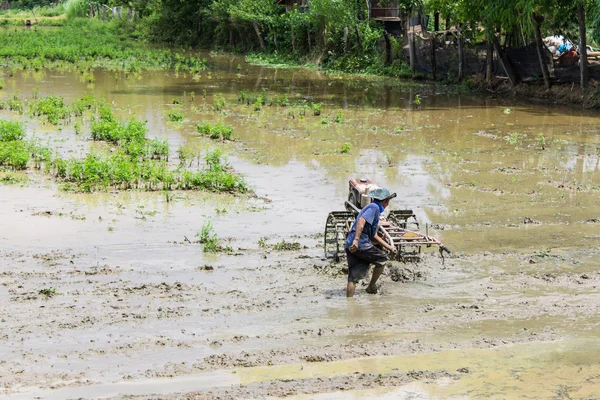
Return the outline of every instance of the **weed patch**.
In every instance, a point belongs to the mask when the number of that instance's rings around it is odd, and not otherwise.
[[[273,247],[275,250],[294,251],[299,250],[302,248],[301,244],[295,241],[289,242],[285,241],[285,239],[282,239],[282,241],[275,244]]]
[[[195,125],[198,133],[209,136],[212,139],[231,140],[233,133],[233,126],[220,122],[213,124],[209,122],[205,122]]]

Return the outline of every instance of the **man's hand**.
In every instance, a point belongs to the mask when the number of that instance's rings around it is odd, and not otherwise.
[[[358,247],[358,240],[355,238],[352,243],[349,249],[351,253],[353,253],[357,251]]]
[[[397,251],[396,247],[394,246],[389,246],[389,248],[388,249],[391,254],[395,254]]]

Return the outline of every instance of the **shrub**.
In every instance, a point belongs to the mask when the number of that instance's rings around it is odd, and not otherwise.
[[[182,112],[179,110],[169,110],[167,113],[167,114],[169,121],[176,122],[182,121],[184,120],[184,116]]]
[[[16,121],[12,121],[0,120],[0,142],[5,142],[21,140],[25,137],[25,133],[24,129],[20,123]]]
[[[21,140],[17,140],[13,141],[0,141],[0,166],[7,167],[17,170],[21,170],[26,169],[30,156],[26,142]]]
[[[62,97],[54,95],[50,95],[35,100],[29,104],[30,113],[34,116],[41,116],[45,115],[50,123],[55,125],[59,123],[60,120],[68,118],[70,114],[69,108],[64,104],[64,100]]]
[[[233,127],[229,125],[222,122],[218,122],[212,125],[210,122],[204,122],[196,125],[197,131],[201,134],[206,135],[213,139],[231,140],[233,133]]]

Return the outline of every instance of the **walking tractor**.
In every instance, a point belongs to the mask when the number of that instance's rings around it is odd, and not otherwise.
[[[378,233],[387,243],[392,245],[396,248],[395,259],[402,262],[420,262],[422,246],[430,247],[437,246],[443,261],[444,252],[450,254],[450,250],[437,239],[428,235],[426,226],[426,234],[419,233],[419,224],[413,211],[409,209],[402,210],[390,210],[387,217],[381,216],[379,223]],[[348,198],[345,204],[346,211],[336,211],[330,212],[327,218],[324,237],[324,248],[326,257],[333,257],[338,261],[345,253],[345,244],[346,238],[356,217],[361,209],[372,201],[368,194],[379,187],[369,179],[350,179],[349,184]]]

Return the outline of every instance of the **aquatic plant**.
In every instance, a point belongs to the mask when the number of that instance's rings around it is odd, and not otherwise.
[[[141,46],[126,36],[119,28],[117,22],[108,23],[91,19],[74,19],[59,30],[41,30],[37,29],[19,30],[0,30],[0,56],[4,65],[32,69],[50,68],[68,66],[74,67],[85,62],[89,68],[98,67],[130,72],[134,72],[146,69],[176,69],[181,71],[198,72],[206,69],[205,61],[193,56],[188,56],[175,51],[160,49],[153,49],[146,46]]]
[[[291,251],[300,250],[302,246],[301,245],[301,244],[295,241],[290,242],[286,242],[283,238],[282,241],[275,244],[273,247],[276,250],[280,250]]]
[[[539,138],[539,142],[542,150],[545,150],[546,140],[546,138],[543,133],[539,133],[538,138]]]
[[[211,221],[205,221],[201,230],[195,236],[197,237],[200,244],[204,244],[204,252],[217,252],[219,248],[218,241],[218,237],[214,230]]]
[[[321,103],[310,103],[310,106],[313,112],[314,117],[315,116],[319,116],[321,115],[322,107],[323,104]]]
[[[196,128],[199,133],[208,136],[212,139],[231,140],[233,133],[233,127],[229,125],[222,122],[218,122],[214,124],[206,121],[196,125]]]
[[[63,97],[55,95],[50,95],[36,99],[30,102],[28,106],[30,114],[33,116],[46,116],[49,123],[56,125],[62,120],[69,118],[70,114],[70,109],[65,104]]]
[[[169,121],[174,122],[179,122],[184,120],[184,116],[182,112],[180,110],[176,109],[171,109],[173,110],[168,110],[167,114]]]
[[[93,140],[111,142],[116,144],[130,142],[142,142],[145,140],[145,136],[148,130],[146,126],[146,121],[141,121],[133,119],[128,122],[127,124],[118,122],[113,116],[111,111],[103,111],[99,119],[96,119],[91,122],[91,134]]]
[[[266,239],[265,237],[260,237],[258,241],[258,246],[261,248],[265,248],[267,246]]]
[[[21,123],[14,121],[0,120],[0,142],[5,142],[22,140],[25,136],[25,131]]]
[[[221,112],[224,108],[226,104],[226,101],[224,97],[220,93],[213,96],[213,109],[216,111]]]
[[[512,145],[513,145],[517,144],[519,139],[519,135],[516,133],[512,133],[507,139],[508,143]]]
[[[343,110],[339,110],[336,112],[335,121],[336,123],[341,124],[343,123],[343,117],[344,115]]]
[[[53,296],[58,295],[62,294],[60,293],[54,288],[46,288],[44,289],[38,290],[38,294],[46,296],[48,298],[55,297]]]
[[[413,105],[417,105],[417,106],[421,104],[421,98],[419,94],[415,94],[413,101],[412,100]]]
[[[24,109],[24,106],[21,100],[20,100],[16,95],[11,98],[5,101],[0,101],[0,110],[5,110],[14,111],[19,113],[23,113]]]
[[[349,153],[351,149],[351,144],[347,142],[343,144],[341,148],[340,153],[345,154]]]
[[[21,140],[17,140],[13,141],[0,141],[0,167],[6,167],[17,170],[21,170],[26,169],[30,157],[26,142]]]

